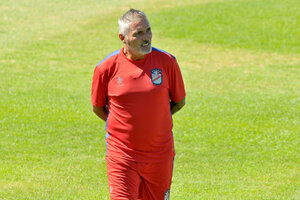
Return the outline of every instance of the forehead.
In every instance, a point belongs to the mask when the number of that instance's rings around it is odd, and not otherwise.
[[[130,24],[130,28],[132,32],[133,32],[149,28],[150,26],[149,21],[145,18],[137,18],[135,21]]]

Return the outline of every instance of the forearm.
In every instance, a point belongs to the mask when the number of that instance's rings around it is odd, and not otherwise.
[[[104,121],[106,121],[107,117],[107,115],[108,111],[106,107],[99,107],[93,106],[93,111],[98,117]]]

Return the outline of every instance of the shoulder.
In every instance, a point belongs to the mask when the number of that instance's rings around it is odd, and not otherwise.
[[[115,64],[118,57],[119,52],[120,54],[120,50],[121,49],[117,50],[111,53],[102,60],[97,64],[96,69],[98,70],[103,69],[101,70],[108,69],[113,66],[115,65],[113,64]]]
[[[153,47],[152,46],[152,51],[153,55],[160,58],[161,59],[163,59],[167,61],[172,62],[176,61],[176,57],[170,53],[160,49]]]

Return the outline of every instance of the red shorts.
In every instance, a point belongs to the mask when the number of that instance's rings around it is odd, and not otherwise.
[[[135,200],[139,199],[144,200],[168,200],[169,196],[171,183],[173,168],[173,157],[165,160],[160,163],[139,163],[132,161],[123,161],[115,160],[109,157],[106,157],[107,167],[107,171],[109,187],[110,195],[111,200]]]

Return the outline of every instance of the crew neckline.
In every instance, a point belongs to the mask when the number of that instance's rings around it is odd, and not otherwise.
[[[122,47],[120,51],[121,56],[130,62],[136,64],[144,64],[146,60],[151,52],[145,55],[144,58],[143,58],[139,60],[132,60],[127,57],[124,53],[124,47]]]

